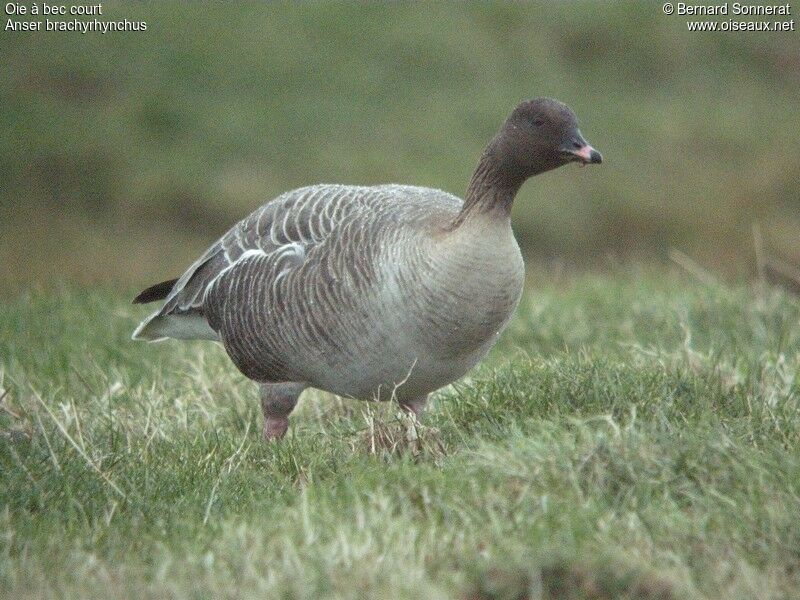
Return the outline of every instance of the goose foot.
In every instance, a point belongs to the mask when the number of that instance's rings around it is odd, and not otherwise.
[[[289,421],[288,417],[296,405],[299,397],[307,385],[299,383],[265,383],[260,385],[260,394],[262,410],[264,417],[263,437],[267,441],[279,440],[284,437],[288,428]]]
[[[402,409],[414,415],[418,419],[420,418],[428,401],[429,395],[425,395],[417,398],[398,400],[399,404]]]

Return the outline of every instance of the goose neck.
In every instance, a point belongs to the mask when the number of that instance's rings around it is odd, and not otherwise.
[[[466,194],[464,205],[452,225],[455,228],[472,219],[495,219],[501,221],[509,221],[514,199],[524,179],[513,174],[509,175],[509,170],[502,167],[493,155],[490,148],[484,153],[470,181]]]

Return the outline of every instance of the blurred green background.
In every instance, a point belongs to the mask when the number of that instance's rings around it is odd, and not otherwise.
[[[400,182],[441,188],[462,195],[483,146],[519,100],[538,95],[555,96],[575,108],[584,134],[607,159],[601,167],[560,169],[525,185],[515,205],[514,227],[530,262],[596,269],[611,262],[666,263],[670,248],[677,248],[707,268],[737,277],[754,273],[753,223],[759,223],[769,254],[800,264],[800,39],[797,33],[688,33],[684,17],[663,15],[660,2],[322,4],[105,2],[103,19],[146,20],[146,33],[0,33],[0,276],[5,291],[66,280],[131,288],[178,275],[217,236],[264,201],[288,189],[317,182],[371,183]]]

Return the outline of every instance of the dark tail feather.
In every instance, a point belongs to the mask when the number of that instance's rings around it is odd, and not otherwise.
[[[136,296],[133,301],[133,304],[142,304],[152,302],[166,298],[178,280],[177,278],[162,282],[147,288]]]

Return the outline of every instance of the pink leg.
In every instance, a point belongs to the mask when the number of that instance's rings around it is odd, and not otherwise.
[[[415,415],[418,420],[421,417],[429,397],[428,394],[424,396],[412,399],[407,399],[399,400],[399,404],[402,409]]]
[[[288,417],[266,417],[264,422],[263,435],[266,441],[278,440],[284,437],[288,429],[289,421]]]
[[[306,386],[299,383],[261,383],[260,392],[261,402],[264,419],[263,435],[266,441],[278,440],[284,437],[288,428],[289,421],[288,417],[294,408],[300,395]]]

